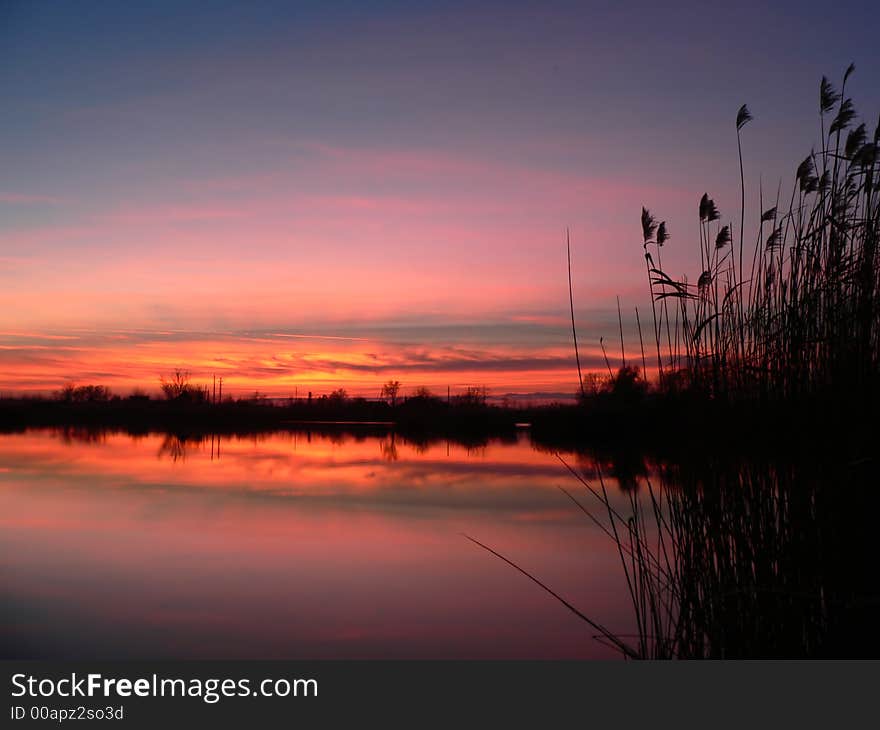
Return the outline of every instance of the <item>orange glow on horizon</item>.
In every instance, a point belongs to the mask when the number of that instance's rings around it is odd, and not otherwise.
[[[574,394],[578,384],[572,348],[566,344],[537,346],[454,344],[423,345],[391,342],[358,337],[283,334],[216,336],[175,332],[117,331],[99,335],[43,335],[36,333],[0,333],[0,360],[3,364],[0,394],[52,394],[68,383],[104,385],[123,397],[136,390],[158,395],[160,377],[169,377],[177,368],[188,371],[194,384],[213,387],[213,377],[223,378],[223,396],[242,397],[258,392],[269,397],[306,397],[310,391],[317,397],[343,387],[350,396],[377,397],[383,383],[392,378],[402,382],[404,396],[423,386],[440,396],[459,393],[470,387],[487,387],[491,396],[539,393]],[[581,355],[586,371],[602,369],[601,353],[582,348]]]

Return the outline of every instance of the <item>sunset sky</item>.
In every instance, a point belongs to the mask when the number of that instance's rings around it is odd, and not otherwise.
[[[876,8],[869,2],[692,3],[260,2],[0,2],[0,392],[50,392],[69,382],[106,384],[123,395],[136,386],[156,391],[159,377],[181,366],[203,381],[222,374],[228,393],[286,396],[342,388],[371,396],[392,376],[407,388],[487,385],[493,394],[572,394],[577,386],[568,313],[564,230],[571,228],[575,302],[587,369],[601,368],[600,336],[618,353],[616,297],[620,296],[629,348],[636,352],[634,308],[650,317],[638,215],[643,204],[667,221],[672,235],[662,259],[671,273],[698,277],[696,203],[709,190],[727,220],[739,221],[739,181],[734,118],[741,103],[748,103],[756,120],[743,130],[748,215],[757,215],[757,189],[789,185],[797,165],[818,140],[817,82],[826,73],[836,85],[849,62],[857,68],[846,89],[872,133],[880,110],[880,48]]]

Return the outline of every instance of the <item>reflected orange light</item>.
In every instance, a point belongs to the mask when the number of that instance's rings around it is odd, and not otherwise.
[[[111,433],[90,442],[47,432],[0,436],[0,543],[4,578],[0,596],[9,609],[0,630],[0,648],[27,656],[134,658],[356,658],[360,657],[467,658],[579,658],[611,654],[589,638],[591,631],[499,561],[479,551],[461,533],[475,534],[521,561],[603,622],[626,629],[626,596],[615,548],[555,488],[564,470],[551,456],[534,452],[525,440],[473,450],[439,444],[421,448],[397,438],[397,461],[387,461],[386,439],[290,434],[222,439],[221,458],[211,461],[211,440],[191,441],[174,449],[161,434],[136,438]]]

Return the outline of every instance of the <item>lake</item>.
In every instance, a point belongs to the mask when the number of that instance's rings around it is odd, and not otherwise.
[[[0,570],[2,574],[2,655],[6,658],[147,659],[222,658],[586,658],[619,656],[592,638],[596,632],[523,575],[464,537],[468,534],[509,557],[597,621],[620,633],[631,632],[633,619],[616,546],[558,488],[582,489],[552,452],[535,449],[524,432],[516,439],[470,448],[454,443],[413,444],[399,437],[307,432],[183,440],[160,434],[34,431],[0,436]],[[626,502],[625,492],[611,479],[607,481],[612,501]]]

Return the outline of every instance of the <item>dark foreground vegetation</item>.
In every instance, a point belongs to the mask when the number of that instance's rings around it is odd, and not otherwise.
[[[626,454],[620,461],[595,453],[578,458],[558,457],[573,477],[573,487],[562,491],[617,548],[636,624],[636,632],[624,634],[591,619],[588,606],[573,606],[540,579],[487,545],[474,541],[527,576],[585,622],[593,637],[632,659],[715,658],[876,658],[880,653],[880,592],[876,569],[876,522],[880,503],[875,460],[840,460],[832,454],[755,454],[745,461],[738,455],[695,453],[690,458],[647,464],[641,458]],[[613,478],[624,491],[623,501],[609,486]]]
[[[746,191],[741,151],[739,156],[741,191],[739,224],[724,221],[713,199],[704,193],[698,207],[700,272],[695,282],[671,275],[662,268],[661,251],[671,237],[664,222],[658,223],[647,209],[642,208],[643,245],[653,305],[654,347],[661,386],[668,390],[687,389],[728,401],[791,402],[829,393],[849,401],[876,396],[880,366],[880,265],[877,248],[880,225],[878,146],[880,142],[880,121],[870,135],[864,123],[858,124],[852,100],[846,97],[846,84],[853,70],[852,65],[844,75],[840,94],[824,77],[820,85],[818,119],[821,130],[819,144],[798,164],[790,194],[783,197],[782,184],[774,191],[755,190],[760,207],[753,216],[754,243],[745,241]],[[737,146],[741,150],[741,132],[753,117],[744,105],[736,116]]]
[[[752,242],[745,238],[746,191],[740,134],[753,117],[745,105],[735,117],[741,193],[739,221],[724,222],[714,200],[704,193],[698,205],[699,239],[693,243],[701,265],[695,278],[672,275],[662,268],[662,249],[671,240],[667,225],[642,208],[642,241],[652,305],[649,336],[641,341],[640,366],[624,363],[597,387],[593,378],[582,379],[582,401],[598,406],[623,439],[627,421],[615,421],[621,411],[639,415],[628,422],[633,439],[647,432],[656,443],[680,442],[678,458],[668,459],[658,472],[641,476],[624,467],[628,504],[623,510],[606,489],[609,462],[569,467],[575,488],[565,493],[617,547],[638,630],[627,636],[599,624],[535,577],[490,547],[477,543],[524,573],[585,622],[599,639],[629,658],[880,657],[880,588],[876,566],[876,523],[880,501],[874,430],[880,381],[880,197],[878,193],[880,122],[873,133],[857,121],[853,103],[845,91],[853,66],[844,74],[839,94],[825,77],[818,86],[820,142],[798,166],[790,193],[759,190]],[[651,368],[658,374],[651,395],[642,375]]]

